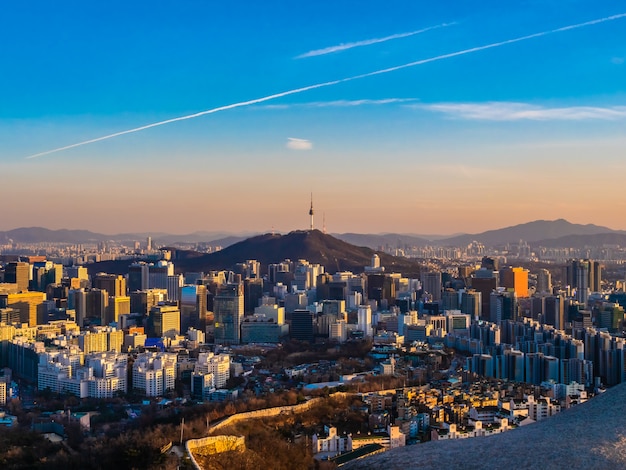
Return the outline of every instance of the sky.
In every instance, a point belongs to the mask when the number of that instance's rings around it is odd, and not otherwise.
[[[410,1],[384,0],[293,2],[285,1],[110,1],[104,2],[23,0],[3,3],[0,19],[0,138],[0,231],[25,226],[95,230],[103,233],[138,232],[283,232],[308,228],[310,197],[313,192],[316,227],[330,232],[444,234],[482,231],[540,219],[559,219],[625,229],[626,200],[622,182],[626,157],[626,0]]]

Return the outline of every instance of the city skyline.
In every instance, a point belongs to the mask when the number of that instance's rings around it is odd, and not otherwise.
[[[477,6],[454,0],[435,5],[371,2],[356,13],[351,3],[321,2],[286,10],[284,2],[230,6],[206,5],[202,2],[124,5],[121,17],[114,1],[107,9],[79,4],[53,5],[36,1],[10,6],[0,36],[15,47],[0,51],[0,58],[13,73],[0,76],[0,159],[3,169],[3,198],[9,200],[0,230],[29,226],[87,229],[102,232],[287,231],[307,228],[310,191],[314,193],[317,229],[324,216],[328,232],[475,233],[534,220],[564,218],[574,223],[591,223],[621,230],[614,217],[626,209],[620,190],[607,176],[625,169],[620,151],[624,144],[626,49],[618,40],[626,38],[624,11],[610,2],[569,1],[567,10],[560,2],[485,2]],[[93,140],[90,144],[55,152],[50,151]]]

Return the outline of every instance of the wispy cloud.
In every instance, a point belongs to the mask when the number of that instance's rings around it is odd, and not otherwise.
[[[399,104],[410,103],[418,100],[415,98],[388,98],[386,99],[370,99],[348,100],[339,100],[323,101],[307,102],[287,104],[273,104],[257,106],[256,109],[273,109],[278,110],[294,108],[313,108],[342,107],[377,106],[391,104]]]
[[[624,64],[625,60],[625,58],[623,57],[613,57],[611,60],[612,63],[616,65],[620,65]]]
[[[312,142],[309,140],[297,138],[287,138],[286,148],[293,150],[311,150],[313,146]]]
[[[586,27],[610,21],[626,18],[626,12],[606,17],[597,19],[515,38],[440,55],[362,74],[320,83],[277,93],[258,98],[217,107],[191,114],[160,121],[107,135],[53,149],[30,155],[25,159],[32,159],[125,135],[138,132],[172,123],[191,119],[228,110],[254,105],[305,92],[316,89],[329,87],[344,83],[385,74],[430,63],[503,46],[549,35]]]
[[[295,57],[295,59],[300,59],[324,55],[338,52],[358,47],[362,47],[385,42],[392,40],[404,38],[420,34],[429,31],[457,24],[454,22],[450,23],[444,23],[437,25],[414,31],[396,34],[380,38],[369,39],[365,40],[341,44],[320,49],[310,51]]]
[[[415,107],[445,114],[456,118],[472,120],[507,121],[533,120],[538,121],[561,120],[573,121],[586,120],[614,120],[626,118],[626,106],[599,107],[587,106],[555,107],[548,107],[516,102],[489,102],[485,103],[440,103],[424,105],[416,105]]]

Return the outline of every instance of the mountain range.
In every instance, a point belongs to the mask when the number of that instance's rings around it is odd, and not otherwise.
[[[265,270],[268,264],[281,262],[286,259],[294,261],[304,259],[312,263],[322,265],[331,272],[342,271],[362,272],[365,266],[369,266],[375,252],[372,248],[355,246],[318,230],[310,231],[295,231],[284,235],[267,233],[243,240],[214,253],[206,254],[190,250],[171,248],[173,261],[177,272],[206,272],[212,270],[232,269],[235,264],[251,259],[259,261]],[[417,275],[420,271],[420,264],[414,260],[382,253],[377,253],[383,266],[389,271]],[[129,261],[108,261],[86,265],[91,273],[102,271],[121,274],[127,272]]]
[[[394,247],[435,245],[448,246],[463,246],[475,241],[491,246],[513,243],[523,240],[534,246],[567,246],[576,248],[588,245],[616,244],[626,247],[626,231],[617,230],[591,224],[584,225],[571,223],[563,219],[553,220],[539,220],[475,234],[464,234],[447,237],[436,235],[399,234],[395,233],[371,234],[342,233],[333,235],[337,238],[353,245],[364,246],[375,249],[388,246]],[[241,241],[254,234],[232,234],[215,231],[205,231],[179,235],[160,233],[126,233],[109,235],[83,230],[51,230],[39,227],[29,227],[0,232],[0,244],[9,240],[19,243],[81,243],[109,241],[130,242],[137,240],[144,240],[150,235],[156,245],[174,245],[180,243],[194,243],[205,242],[226,247]]]

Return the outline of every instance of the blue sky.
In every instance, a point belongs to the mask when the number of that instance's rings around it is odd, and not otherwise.
[[[626,13],[626,1],[426,1],[210,2],[205,1],[51,2],[25,0],[4,5],[0,21],[0,64],[0,133],[1,197],[11,202],[0,220],[0,230],[35,224],[55,228],[84,228],[106,232],[223,230],[240,231],[289,230],[306,227],[309,194],[313,190],[318,217],[324,214],[328,231],[436,233],[475,232],[541,218],[626,228],[620,218],[626,209],[619,182],[606,183],[626,168],[623,152],[626,140],[626,17],[606,18]],[[466,53],[222,111],[31,158],[40,153],[165,120],[459,52]],[[474,51],[468,50],[600,19],[605,21]]]

